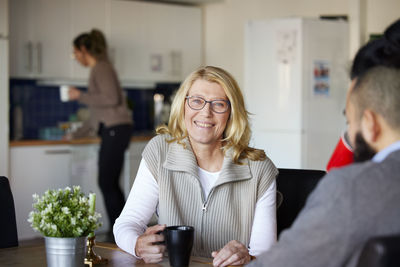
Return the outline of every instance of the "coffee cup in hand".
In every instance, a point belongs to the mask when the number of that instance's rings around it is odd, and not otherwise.
[[[60,98],[62,102],[66,102],[69,101],[69,93],[70,87],[67,85],[63,85],[61,86],[60,87]]]
[[[162,233],[165,239],[165,243],[167,248],[170,265],[174,267],[185,267],[189,266],[190,258],[194,240],[194,227],[190,226],[183,225],[181,226],[172,226],[166,227]]]

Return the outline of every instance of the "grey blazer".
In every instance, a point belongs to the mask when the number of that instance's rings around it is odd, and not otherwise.
[[[400,149],[388,155],[384,161],[377,163],[371,161],[364,163],[352,164],[351,166],[331,171],[319,184],[308,199],[305,206],[290,229],[283,232],[278,243],[268,252],[262,255],[255,261],[250,264],[251,267],[265,266],[272,267],[288,267],[292,266],[301,267],[312,267],[355,266],[362,247],[366,240],[373,236],[400,233]]]

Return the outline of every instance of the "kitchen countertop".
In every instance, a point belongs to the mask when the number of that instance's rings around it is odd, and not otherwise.
[[[10,147],[27,146],[36,146],[57,145],[74,145],[95,144],[100,143],[100,138],[79,138],[81,139],[67,140],[16,140],[10,141]],[[136,142],[149,141],[154,135],[149,134],[147,135],[133,135],[131,138],[131,142]]]

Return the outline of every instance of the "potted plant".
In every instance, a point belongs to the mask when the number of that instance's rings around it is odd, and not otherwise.
[[[84,262],[87,236],[93,234],[94,230],[101,226],[99,219],[101,215],[95,211],[95,194],[89,194],[88,198],[82,193],[79,186],[73,186],[73,188],[67,187],[65,189],[51,190],[47,190],[41,197],[36,194],[33,195],[34,202],[33,206],[34,210],[30,212],[28,222],[30,222],[33,229],[43,234],[45,238],[47,266],[84,266]]]

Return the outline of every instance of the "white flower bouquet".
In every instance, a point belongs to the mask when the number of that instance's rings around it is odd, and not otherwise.
[[[101,215],[94,211],[95,203],[95,194],[90,194],[88,199],[82,192],[79,186],[73,186],[73,188],[66,187],[65,189],[51,190],[46,191],[43,196],[40,197],[36,194],[33,195],[34,202],[33,207],[35,210],[30,212],[28,222],[30,222],[33,229],[48,237],[83,237],[93,233],[94,230],[101,226],[99,219]]]

